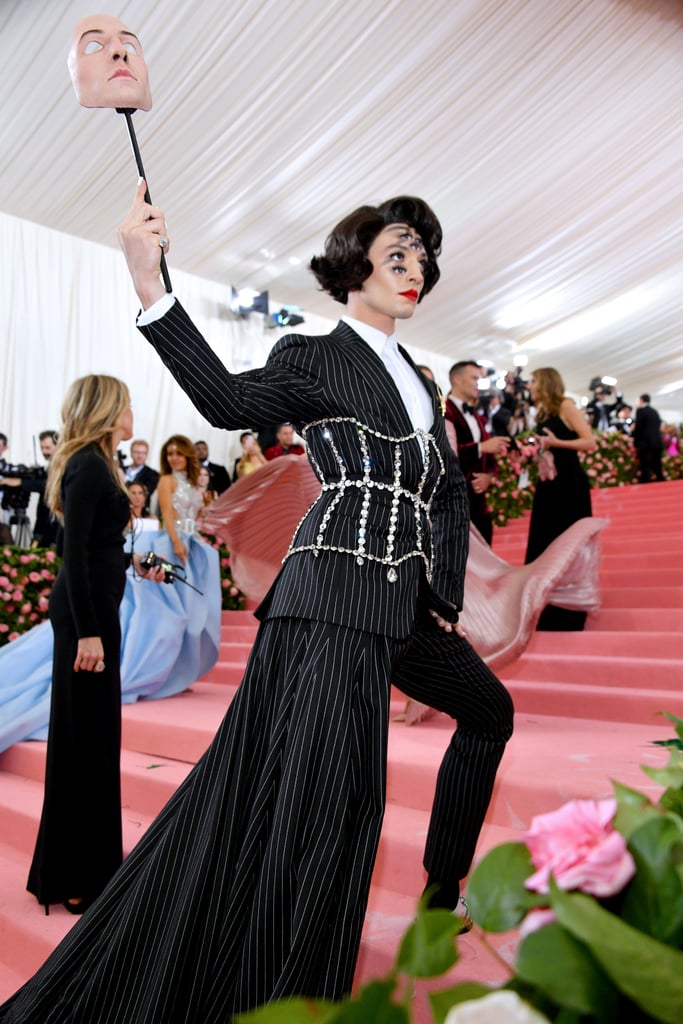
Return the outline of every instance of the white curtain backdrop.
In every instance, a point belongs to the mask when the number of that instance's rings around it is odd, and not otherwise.
[[[134,319],[139,308],[122,254],[117,249],[95,244],[0,213],[0,253],[3,271],[0,280],[0,430],[9,437],[8,461],[29,464],[42,463],[37,441],[40,430],[59,427],[61,402],[71,380],[91,372],[112,374],[126,381],[131,391],[135,421],[135,436],[147,439],[150,445],[150,464],[158,468],[160,447],[173,432],[208,441],[211,460],[225,465],[231,473],[234,458],[239,454],[238,434],[210,427],[196,410],[136,328]],[[265,330],[261,314],[245,320],[235,318],[229,311],[230,287],[173,270],[171,253],[170,270],[174,291],[225,364],[234,372],[261,365],[284,329]],[[410,347],[413,358],[432,367],[443,388],[447,385],[448,358]],[[306,324],[296,329],[310,334],[327,333],[334,322],[306,314]]]

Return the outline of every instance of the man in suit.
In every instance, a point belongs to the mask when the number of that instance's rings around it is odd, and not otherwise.
[[[291,423],[283,423],[278,426],[276,433],[276,443],[265,450],[264,455],[266,460],[270,461],[275,458],[290,454],[295,455],[304,455],[304,448],[300,445],[294,442],[294,429]]]
[[[478,409],[479,393],[478,383],[481,378],[481,368],[474,360],[463,360],[454,364],[449,371],[450,391],[446,401],[445,415],[447,423],[446,430],[466,478],[471,520],[488,544],[492,542],[493,524],[487,506],[486,493],[495,477],[495,457],[506,453],[510,444],[509,436],[490,436],[486,418]]]
[[[195,448],[200,464],[206,467],[209,472],[211,489],[219,496],[230,487],[230,479],[227,471],[224,466],[209,461],[209,451],[207,443],[203,439],[195,442]]]
[[[159,481],[160,473],[147,465],[149,446],[146,440],[138,438],[132,441],[130,448],[132,463],[125,470],[126,483],[136,482],[141,484],[146,488],[147,497],[144,508],[148,513],[150,509],[150,501]]]
[[[489,433],[492,435],[505,437],[509,436],[509,424],[512,417],[513,410],[502,403],[500,392],[495,390],[490,393],[486,410],[487,425]]]
[[[661,463],[663,447],[660,416],[655,409],[650,406],[650,394],[644,393],[639,397],[636,412],[635,423],[632,434],[640,467],[640,481],[644,483],[651,482],[653,477],[658,481],[663,481],[664,477]]]
[[[106,1005],[110,1024],[125,1024],[129,1010],[145,1002],[144,1024],[189,1013],[215,1022],[288,994],[340,999],[351,987],[385,802],[387,738],[391,679],[410,696],[457,717],[457,727],[440,768],[425,853],[429,899],[454,909],[472,858],[502,752],[512,731],[512,704],[506,690],[471,648],[459,627],[469,527],[464,480],[448,443],[435,389],[395,340],[395,322],[412,316],[419,301],[437,282],[442,229],[423,201],[405,196],[356,210],[336,226],[311,268],[322,287],[347,307],[340,323],[326,336],[289,335],[276,342],[265,368],[230,374],[159,278],[159,252],[169,246],[163,211],[144,203],[144,181],[118,233],[143,310],[137,325],[210,423],[232,429],[268,418],[296,423],[307,442],[309,458],[321,479],[321,493],[299,525],[279,575],[257,611],[260,626],[244,679],[211,746],[128,859],[102,900],[106,915],[93,908],[76,943],[67,936],[53,962],[61,985],[79,977],[79,994],[93,1010]],[[53,993],[52,969],[42,971],[38,985],[46,1002]],[[125,969],[112,988],[108,942]],[[101,951],[80,971],[84,948]]]

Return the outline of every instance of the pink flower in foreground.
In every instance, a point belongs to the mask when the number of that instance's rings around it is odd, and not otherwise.
[[[525,882],[526,888],[543,893],[549,892],[549,879],[551,875],[562,890],[579,890],[602,898],[619,892],[635,874],[635,864],[626,847],[625,839],[611,825],[616,812],[616,801],[611,798],[599,801],[587,800],[572,800],[554,812],[534,817],[528,832],[521,837],[528,847],[536,872]]]

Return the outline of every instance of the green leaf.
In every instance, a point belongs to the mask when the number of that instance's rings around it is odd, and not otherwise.
[[[395,980],[374,981],[363,986],[357,995],[339,1006],[336,1014],[329,1018],[329,1024],[409,1024],[409,1016],[406,1008],[393,1003],[391,998],[395,988]]]
[[[517,926],[531,907],[547,904],[547,897],[525,890],[524,883],[534,872],[528,848],[522,843],[506,843],[493,848],[476,866],[468,883],[467,897],[472,917],[481,927],[490,932],[507,931]]]
[[[683,751],[673,750],[670,753],[670,762],[665,768],[653,768],[646,766],[641,766],[642,770],[654,781],[665,786],[677,789],[683,788]]]
[[[617,803],[617,813],[614,820],[614,826],[626,839],[645,822],[659,817],[659,811],[644,794],[617,782],[613,782],[615,795]]]
[[[649,821],[634,832],[629,839],[629,849],[636,863],[636,875],[627,888],[621,912],[623,919],[634,927],[669,945],[679,946],[683,940],[683,883],[679,870],[683,857],[683,837],[679,824],[670,818],[662,816],[654,820]]]
[[[580,1013],[594,1015],[599,1021],[613,1019],[617,1001],[617,992],[586,947],[557,923],[551,923],[528,935],[519,948],[516,961],[518,975],[525,981],[538,987],[558,1005]]]
[[[668,712],[663,712],[663,714],[667,719],[673,723],[679,740],[683,741],[683,719],[678,717],[672,713]]]
[[[416,918],[402,939],[396,963],[397,970],[412,976],[423,978],[440,976],[457,962],[457,950],[455,938],[462,928],[462,922],[448,910],[439,909],[427,910],[421,901]]]
[[[428,993],[429,1001],[433,1017],[434,1024],[443,1024],[450,1009],[459,1003],[480,998],[489,994],[494,990],[480,983],[462,983],[451,988]]]
[[[604,909],[592,898],[579,893],[563,893],[551,880],[551,903],[560,924],[588,946],[595,958],[620,991],[656,1020],[669,1024],[679,1024],[683,1018],[683,954],[635,929]]]
[[[339,1008],[338,1004],[325,1001],[319,1001],[298,998],[282,1000],[272,1003],[250,1012],[236,1015],[234,1019],[236,1024],[312,1024],[330,1024],[337,1019],[335,1015]]]
[[[682,819],[683,819],[683,789],[667,789],[660,798],[659,804],[664,810],[673,814]]]

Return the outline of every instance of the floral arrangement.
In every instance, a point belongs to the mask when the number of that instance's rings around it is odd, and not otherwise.
[[[13,546],[0,547],[0,646],[10,642],[35,625],[47,618],[48,598],[60,564],[59,558],[52,549],[38,548],[29,550]]]
[[[538,480],[538,449],[532,439],[536,436],[532,431],[516,437],[517,449],[511,449],[506,457],[497,462],[497,475],[487,493],[487,503],[495,525],[504,526],[511,519],[520,517],[531,508],[536,484]],[[619,432],[596,432],[597,448],[592,452],[579,454],[591,488],[623,486],[638,482],[639,466],[632,438]],[[662,461],[665,479],[671,480],[683,478],[683,456],[664,454]]]
[[[47,618],[48,599],[61,562],[53,549],[40,548],[26,549],[10,545],[0,548],[0,646],[5,645]],[[230,554],[226,547],[211,535],[202,534],[219,552],[222,601],[222,609],[241,610],[246,607],[246,599],[235,583],[231,573]]]
[[[680,1024],[683,1019],[683,720],[669,714],[678,736],[669,742],[669,763],[662,769],[642,768],[664,790],[654,803],[643,793],[614,783],[614,797],[603,800],[574,800],[552,813],[537,816],[519,842],[506,843],[492,849],[475,868],[468,886],[468,904],[479,938],[491,948],[486,935],[521,927],[515,965],[499,960],[511,977],[497,990],[478,983],[462,983],[429,995],[434,1024],[593,1024],[647,1023]],[[455,938],[463,922],[445,910],[420,909],[401,943],[394,967],[384,979],[368,982],[354,997],[337,1004],[298,999],[273,1004],[237,1018],[240,1024],[375,1024],[410,1024],[413,986],[412,979],[440,976],[458,960]]]
[[[203,538],[219,552],[222,605],[222,610],[244,610],[246,606],[246,597],[238,588],[232,575],[230,553],[225,544],[214,535],[202,529],[201,520],[198,525]]]
[[[580,452],[579,457],[587,476],[591,487],[605,487],[622,486],[638,482],[639,467],[632,438],[620,432],[596,432],[595,436],[598,443],[594,452]]]

